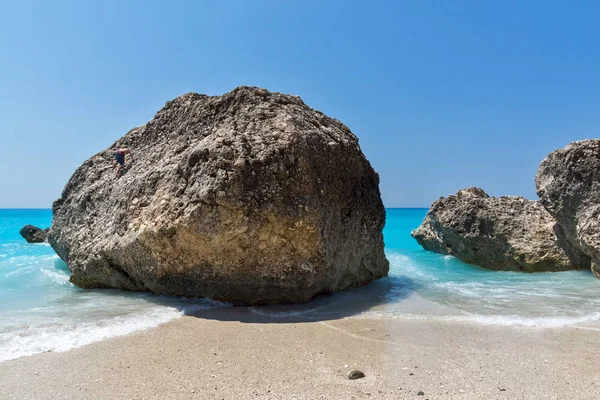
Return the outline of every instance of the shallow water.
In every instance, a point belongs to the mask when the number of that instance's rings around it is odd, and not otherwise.
[[[465,264],[452,257],[442,256],[422,250],[410,235],[410,231],[418,226],[426,213],[426,209],[388,209],[385,232],[386,250],[391,266],[389,277],[377,281],[368,286],[330,296],[321,296],[309,304],[292,306],[250,307],[253,313],[275,317],[297,317],[309,320],[333,318],[348,315],[393,318],[427,318],[461,320],[490,324],[536,326],[562,326],[600,321],[600,282],[587,271],[531,274],[489,271]],[[155,326],[187,313],[194,313],[206,308],[225,307],[229,305],[207,300],[193,300],[111,290],[83,290],[69,284],[69,270],[47,244],[28,244],[18,235],[19,228],[28,223],[47,228],[51,221],[51,210],[0,210],[0,362],[45,351],[62,351],[104,339]]]
[[[101,340],[109,337],[123,335],[142,329],[153,327],[189,312],[206,307],[216,307],[224,305],[208,300],[189,300],[114,290],[82,290],[69,283],[69,270],[48,244],[27,244],[18,233],[22,226],[28,223],[44,228],[50,225],[52,217],[51,210],[0,210],[0,362],[46,351],[62,351]]]
[[[412,280],[413,292],[408,298],[412,301],[390,301],[380,307],[375,307],[369,312],[392,316],[402,316],[406,314],[416,314],[423,317],[433,314],[450,319],[469,320],[492,324],[536,326],[562,326],[596,321],[600,320],[600,281],[587,270],[531,274],[516,272],[492,271],[466,264],[450,256],[443,256],[423,250],[409,234],[422,221],[427,209],[389,209],[385,231],[386,253],[391,264],[390,281],[406,279]]]

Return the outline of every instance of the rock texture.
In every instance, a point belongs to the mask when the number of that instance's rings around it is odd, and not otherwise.
[[[554,151],[540,164],[536,178],[537,192],[543,205],[554,217],[564,230],[566,237],[571,244],[585,253],[591,260],[592,271],[600,278],[600,140],[585,140],[572,143],[562,149]]]
[[[242,304],[254,304],[307,301],[317,294],[332,292],[363,284],[387,274],[389,266],[384,254],[382,232],[385,214],[378,187],[379,178],[361,151],[356,137],[342,123],[308,107],[300,98],[251,87],[240,87],[225,95],[212,97],[191,93],[170,101],[144,126],[133,129],[108,149],[92,157],[76,170],[53,207],[54,217],[48,241],[72,271],[72,282],[86,288],[110,287],[172,295],[207,297]],[[117,179],[108,166],[113,164],[112,148],[128,146],[135,155],[135,162]]]
[[[455,194],[434,202],[420,227],[413,231],[412,236],[426,249],[442,254],[453,255],[465,262],[496,270],[511,270],[531,272],[567,270],[586,267],[590,263],[583,254],[570,246],[560,228],[550,214],[537,202],[520,197],[506,196],[497,198],[491,197],[480,188],[470,188],[459,191]]]
[[[25,225],[19,232],[22,237],[29,243],[41,243],[46,241],[49,228],[41,229],[35,226],[31,225]]]

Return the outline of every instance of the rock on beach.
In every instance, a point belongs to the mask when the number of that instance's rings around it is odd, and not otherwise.
[[[536,177],[536,189],[541,203],[561,226],[569,243],[591,259],[591,268],[596,276],[600,278],[600,140],[596,139],[571,142],[564,148],[552,152],[543,160],[538,169]]]
[[[49,228],[43,229],[37,227],[33,225],[25,225],[19,232],[22,237],[29,243],[41,243],[46,241]]]
[[[54,217],[48,241],[72,271],[71,282],[85,288],[116,288],[161,294],[211,298],[241,304],[262,304],[309,301],[313,296],[365,284],[388,273],[389,264],[385,256],[382,232],[385,220],[385,210],[380,196],[378,176],[360,149],[357,137],[341,122],[307,106],[300,98],[252,87],[240,87],[220,97],[189,93],[170,101],[145,125],[133,129],[111,146],[88,159],[76,170],[53,207]],[[135,153],[135,161],[118,179],[107,166],[113,163],[113,148],[128,146]]]
[[[491,197],[480,188],[468,188],[434,202],[419,228],[413,231],[412,235],[423,248],[442,254],[453,255],[464,262],[495,270],[510,270],[530,272],[549,271],[560,271],[589,267],[589,259],[579,250],[575,248],[567,241],[561,228],[539,202],[515,196]]]

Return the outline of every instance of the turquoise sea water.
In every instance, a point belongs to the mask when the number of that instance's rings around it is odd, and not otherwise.
[[[385,231],[386,253],[391,265],[389,277],[377,281],[365,287],[329,296],[322,296],[307,305],[248,308],[254,313],[276,317],[298,315],[308,319],[333,318],[343,308],[346,315],[391,318],[442,319],[471,321],[475,323],[548,327],[587,324],[600,320],[600,282],[587,271],[530,274],[490,271],[465,264],[452,257],[439,255],[422,250],[410,235],[410,231],[418,226],[426,213],[426,209],[388,209]],[[182,315],[207,308],[229,306],[207,300],[192,300],[110,290],[82,290],[70,284],[68,268],[47,244],[27,244],[18,233],[22,226],[29,223],[42,227],[50,226],[51,210],[0,210],[0,362],[45,351],[61,351],[107,338],[155,326]]]

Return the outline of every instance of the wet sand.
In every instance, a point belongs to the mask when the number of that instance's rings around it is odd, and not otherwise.
[[[316,321],[304,320],[300,317],[278,318],[258,315],[245,308],[205,310],[196,316],[185,316],[156,328],[107,340],[62,353],[47,353],[0,363],[0,399],[359,399],[600,399],[600,331],[593,328],[531,328],[488,326],[476,324],[427,320],[379,319],[353,317]],[[367,377],[350,381],[346,376],[353,368],[363,371]]]

